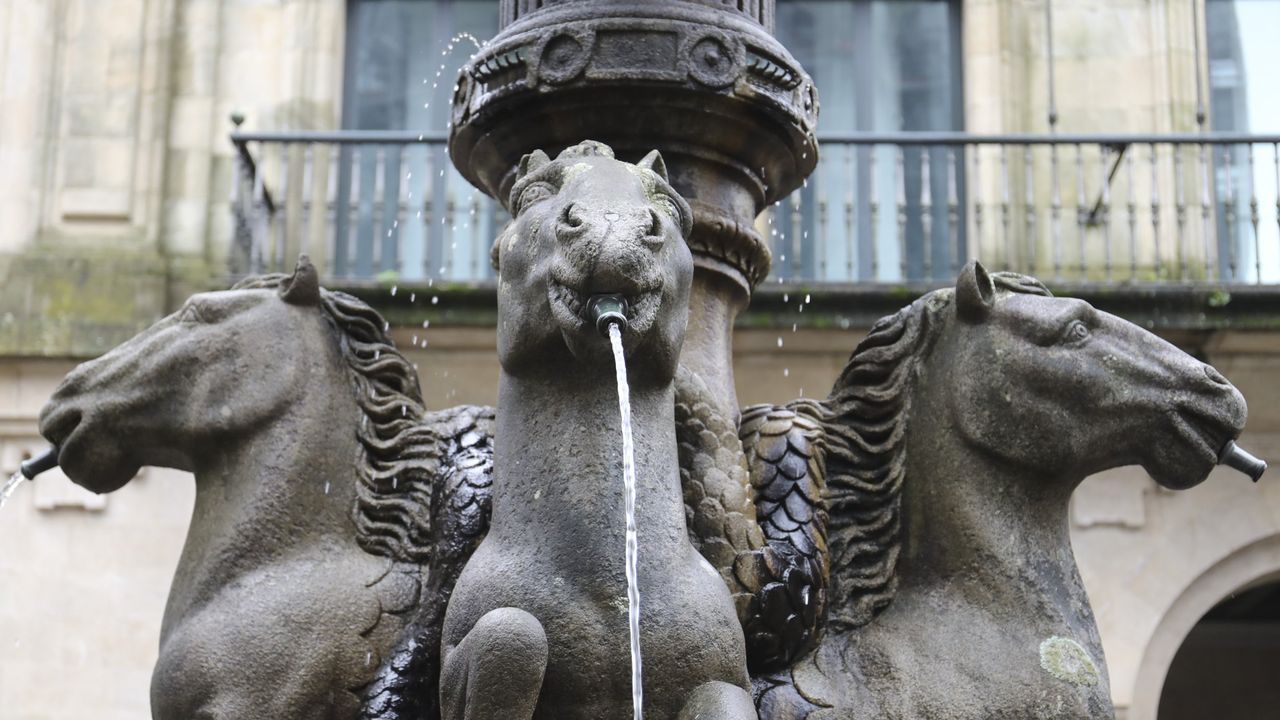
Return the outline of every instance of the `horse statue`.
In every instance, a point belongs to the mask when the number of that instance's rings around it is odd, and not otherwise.
[[[499,279],[498,355],[501,367],[490,529],[458,578],[444,618],[440,701],[446,720],[548,717],[587,720],[630,716],[632,705],[624,531],[621,432],[613,359],[590,314],[593,297],[609,294],[625,297],[626,330],[623,335],[635,448],[641,639],[646,717],[740,720],[757,718],[750,694],[743,635],[728,588],[689,540],[678,465],[674,415],[674,379],[685,328],[693,265],[684,237],[692,227],[689,207],[669,186],[662,157],[653,151],[636,165],[617,161],[608,147],[588,140],[551,158],[538,151],[523,158],[511,195],[514,222],[495,245]]]
[[[1222,375],[1154,335],[1078,300],[1055,298],[1035,279],[1010,273],[988,274],[979,263],[964,267],[954,289],[934,291],[877,324],[858,346],[826,401],[801,413],[821,426],[831,577],[827,629],[817,648],[787,670],[755,678],[760,717],[770,720],[857,718],[975,720],[1114,717],[1099,634],[1073,556],[1067,527],[1070,494],[1087,475],[1122,465],[1139,464],[1163,487],[1182,490],[1202,482],[1243,428],[1247,409],[1241,395]]]
[[[57,460],[71,480],[97,493],[111,492],[125,486],[145,464],[194,472],[197,493],[191,525],[168,599],[152,686],[152,714],[158,720],[270,717],[279,720],[352,719],[381,663],[419,607],[423,572],[433,549],[450,545],[439,535],[463,525],[479,536],[488,509],[467,501],[469,488],[487,482],[492,411],[462,408],[431,414],[422,410],[416,370],[391,345],[379,315],[356,298],[319,288],[315,268],[303,257],[294,274],[250,278],[229,291],[196,294],[178,311],[131,340],[68,374],[41,414],[40,431],[58,447]]]
[[[955,288],[931,293],[871,328],[826,400],[747,408],[739,419],[716,417],[700,380],[677,368],[690,276],[688,207],[670,188],[656,152],[635,165],[616,161],[607,147],[587,141],[552,159],[537,151],[522,161],[510,200],[515,220],[494,244],[500,272],[501,433],[491,407],[423,411],[415,370],[391,345],[378,314],[355,298],[322,289],[305,257],[293,274],[250,278],[229,291],[202,294],[133,340],[70,373],[42,413],[41,427],[69,478],[95,492],[114,492],[148,464],[190,470],[198,487],[192,525],[170,593],[152,688],[153,717],[408,720],[446,718],[616,717],[630,706],[617,412],[610,354],[589,320],[592,295],[623,295],[640,487],[642,627],[649,716],[680,718],[1105,718],[1113,716],[1098,633],[1070,551],[1066,503],[1085,475],[1138,462],[1165,488],[1195,486],[1221,457],[1251,467],[1234,446],[1246,416],[1242,397],[1221,375],[1146,332],[1077,300],[1054,298],[1035,279],[966,265]]]

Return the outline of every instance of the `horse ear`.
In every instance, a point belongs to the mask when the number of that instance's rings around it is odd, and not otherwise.
[[[550,163],[551,161],[547,154],[538,148],[533,151],[523,156],[519,163],[516,179],[520,179],[533,172]]]
[[[321,300],[318,273],[306,254],[300,256],[294,273],[286,282],[281,289],[281,295],[285,302],[296,305],[319,305]]]
[[[980,262],[973,260],[966,264],[960,273],[956,284],[955,297],[957,314],[965,321],[975,323],[983,322],[989,314],[994,304],[995,298],[994,284],[986,269]]]
[[[658,175],[665,181],[669,182],[668,171],[664,160],[658,150],[654,149],[644,156],[637,165],[642,168],[651,170]]]

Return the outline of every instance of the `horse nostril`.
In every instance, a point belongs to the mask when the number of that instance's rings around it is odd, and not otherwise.
[[[645,240],[652,245],[658,246],[662,245],[664,241],[662,223],[661,217],[656,210],[649,209],[649,226],[647,230]]]
[[[1229,381],[1218,371],[1210,365],[1205,364],[1203,367],[1205,374],[1209,380],[1217,384],[1224,385],[1230,385]]]
[[[565,205],[560,215],[559,221],[562,226],[569,229],[579,229],[583,226],[584,222],[575,203],[571,202]]]

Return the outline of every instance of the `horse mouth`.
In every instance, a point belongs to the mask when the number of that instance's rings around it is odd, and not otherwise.
[[[554,316],[562,325],[575,331],[594,333],[594,324],[588,313],[588,301],[592,295],[607,293],[620,295],[626,299],[626,315],[629,331],[641,335],[653,325],[661,299],[660,287],[628,293],[614,292],[602,288],[589,293],[575,289],[552,278],[548,292],[549,301]]]
[[[1157,464],[1163,467],[1163,472],[1151,474],[1160,484],[1173,489],[1179,489],[1193,486],[1204,480],[1219,460],[1222,450],[1227,443],[1239,436],[1241,428],[1222,419],[1186,410],[1170,412],[1170,419],[1173,425],[1176,447],[1162,449],[1156,448]]]
[[[40,426],[41,434],[54,445],[64,451],[68,445],[74,445],[76,432],[81,427],[82,415],[79,410],[68,408],[61,408],[48,413],[42,420]]]
[[[1212,463],[1216,463],[1221,448],[1231,437],[1223,433],[1216,433],[1210,430],[1204,421],[1188,418],[1181,414],[1175,414],[1175,423],[1178,427],[1178,432],[1196,452],[1200,456]]]

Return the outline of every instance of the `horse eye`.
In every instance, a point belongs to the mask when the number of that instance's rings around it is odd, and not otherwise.
[[[522,211],[529,206],[536,203],[549,198],[555,195],[555,190],[549,183],[543,182],[536,182],[525,188],[521,193],[517,204],[518,208],[517,212]]]
[[[1078,343],[1087,339],[1090,335],[1090,331],[1083,321],[1079,320],[1073,320],[1066,328],[1063,335],[1063,341],[1066,343]]]

